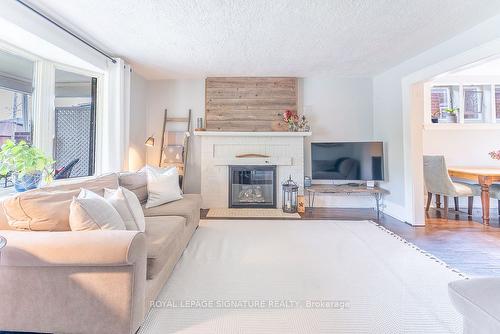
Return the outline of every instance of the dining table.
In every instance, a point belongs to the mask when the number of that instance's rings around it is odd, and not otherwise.
[[[450,177],[455,178],[463,179],[473,181],[480,185],[481,189],[482,218],[484,225],[489,225],[490,217],[490,198],[489,189],[491,184],[496,182],[500,182],[500,167],[497,168],[493,167],[449,167],[448,170]]]

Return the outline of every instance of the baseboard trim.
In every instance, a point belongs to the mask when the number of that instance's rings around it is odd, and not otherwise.
[[[423,226],[425,225],[417,224],[412,224],[412,223],[408,221],[407,213],[405,207],[390,201],[384,200],[384,206],[385,204],[384,213],[402,222],[404,222],[412,226]]]

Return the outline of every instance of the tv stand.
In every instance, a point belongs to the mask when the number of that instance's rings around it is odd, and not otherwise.
[[[380,216],[380,201],[384,195],[391,193],[387,190],[377,186],[373,187],[367,187],[365,183],[365,185],[361,184],[354,186],[347,184],[335,185],[317,184],[305,188],[308,194],[308,200],[310,208],[314,208],[314,202],[316,193],[333,194],[333,195],[337,194],[349,196],[352,195],[369,195],[374,197],[376,202],[377,220],[379,220]]]

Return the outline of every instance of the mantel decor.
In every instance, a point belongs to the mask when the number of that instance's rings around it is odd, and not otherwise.
[[[288,128],[288,131],[295,132],[307,132],[311,131],[309,126],[308,121],[304,115],[300,116],[296,113],[290,110],[286,110],[283,114],[283,119]]]
[[[489,152],[489,154],[491,158],[496,160],[500,160],[500,150],[495,151]]]

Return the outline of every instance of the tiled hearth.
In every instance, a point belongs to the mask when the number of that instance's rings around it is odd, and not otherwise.
[[[229,208],[229,166],[276,166],[276,206],[281,206],[281,184],[291,175],[292,179],[298,184],[302,193],[304,173],[304,137],[312,133],[294,132],[228,132],[202,131],[194,134],[201,137],[201,192],[203,199],[203,208]]]

